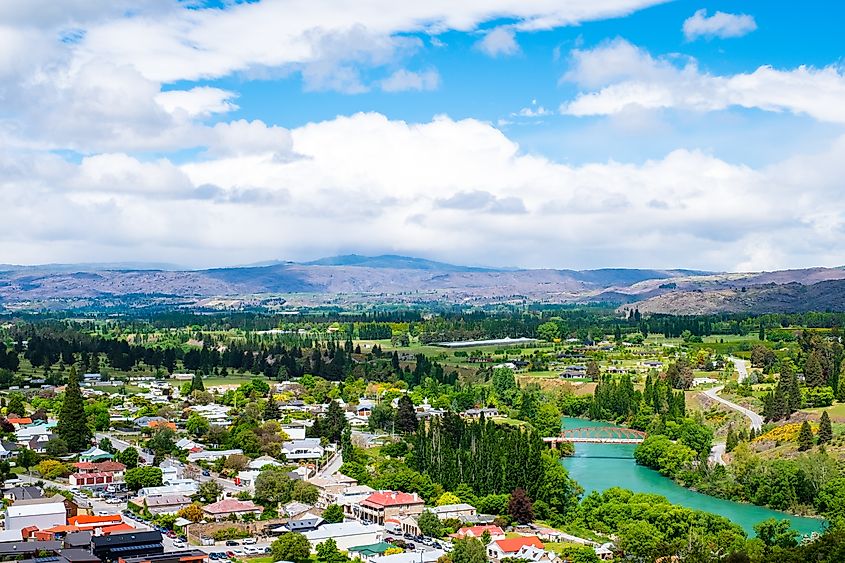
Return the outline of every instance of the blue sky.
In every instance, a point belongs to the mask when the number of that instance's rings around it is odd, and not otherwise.
[[[201,267],[273,259],[311,259],[340,252],[401,253],[468,264],[576,268],[631,266],[745,270],[844,264],[845,211],[839,201],[845,107],[841,30],[845,5],[833,2],[696,1],[622,0],[471,0],[413,5],[375,0],[368,2],[273,0],[203,3],[168,0],[71,0],[59,6],[46,0],[11,0],[0,7],[0,103],[0,203],[13,211],[0,262],[151,260]]]

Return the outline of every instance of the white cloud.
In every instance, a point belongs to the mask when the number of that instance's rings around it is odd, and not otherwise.
[[[30,262],[127,259],[192,260],[195,265],[238,263],[275,257],[297,259],[352,249],[432,255],[458,262],[549,266],[549,248],[554,248],[558,266],[681,266],[717,269],[754,269],[839,263],[845,236],[845,202],[839,196],[839,180],[845,173],[845,138],[821,154],[791,159],[771,167],[755,168],[728,163],[698,151],[677,150],[639,165],[611,162],[569,166],[527,153],[495,127],[472,119],[456,121],[442,116],[426,123],[407,123],[369,112],[306,125],[289,131],[244,121],[214,127],[222,147],[252,145],[251,152],[219,152],[178,166],[164,159],[146,161],[123,154],[94,155],[75,165],[50,154],[0,155],[0,203],[7,212],[0,242],[6,250],[3,260]]]
[[[237,97],[236,93],[212,87],[203,86],[193,88],[189,90],[172,90],[159,93],[154,97],[157,103],[170,113],[184,112],[189,117],[204,117],[218,113],[226,113],[239,108],[232,100]]]
[[[744,14],[732,14],[719,11],[708,17],[706,9],[701,9],[696,12],[683,23],[683,31],[687,39],[691,41],[702,37],[709,38],[715,37],[726,38],[741,37],[757,29],[757,24],[752,16]]]
[[[476,48],[487,55],[492,57],[513,55],[518,53],[520,49],[515,37],[515,33],[513,29],[505,27],[498,27],[486,33],[484,37],[476,43]]]
[[[623,40],[616,40],[593,49],[573,51],[573,68],[563,78],[597,90],[580,94],[572,101],[561,105],[561,113],[578,116],[616,114],[632,106],[650,109],[663,108],[679,108],[697,111],[713,111],[736,107],[751,108],[772,112],[789,112],[827,122],[845,123],[845,73],[838,67],[815,68],[804,66],[789,70],[780,70],[764,65],[752,72],[725,76],[712,75],[699,69],[696,60],[685,58],[680,66],[670,58],[657,58]]]
[[[534,99],[529,106],[522,108],[517,112],[512,113],[511,116],[516,117],[522,117],[531,118],[547,116],[554,113],[538,103],[536,99]]]
[[[440,77],[436,70],[430,69],[425,71],[419,72],[410,71],[405,69],[399,69],[385,79],[381,81],[381,89],[388,92],[413,91],[422,91],[435,90],[439,85]]]

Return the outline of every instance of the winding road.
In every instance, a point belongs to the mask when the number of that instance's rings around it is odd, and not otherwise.
[[[763,424],[763,417],[749,409],[723,398],[717,394],[723,390],[724,386],[718,386],[701,392],[711,399],[716,401],[731,409],[741,413],[747,417],[751,422],[751,426],[755,431],[759,431]],[[710,462],[725,465],[723,457],[726,447],[724,443],[717,443],[712,446],[710,457]],[[730,357],[738,373],[738,380],[741,384],[748,376],[746,361],[739,358]]]

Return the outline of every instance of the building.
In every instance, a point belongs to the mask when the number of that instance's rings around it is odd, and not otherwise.
[[[146,504],[147,509],[154,515],[165,514],[175,514],[184,507],[189,506],[192,502],[190,497],[180,494],[174,495],[151,496],[143,497],[138,497],[129,501],[136,506],[142,507]]]
[[[310,512],[305,512],[290,518],[285,526],[288,531],[301,533],[315,530],[319,528],[324,522],[323,518]]]
[[[500,561],[506,558],[517,557],[523,547],[530,546],[543,550],[545,546],[536,536],[521,536],[519,537],[496,540],[490,542],[487,547],[487,552],[488,558]]]
[[[251,501],[242,501],[234,499],[226,499],[204,506],[202,509],[208,520],[219,521],[227,519],[233,515],[238,517],[242,517],[251,514],[257,517],[261,515],[263,508],[255,504]]]
[[[80,505],[74,500],[67,499],[62,495],[58,493],[50,497],[44,497],[32,499],[23,499],[15,501],[15,505],[19,506],[52,503],[57,503],[63,505],[66,509],[67,519],[77,515],[80,510]]]
[[[556,563],[561,559],[553,552],[530,545],[524,545],[518,552],[515,557],[521,560],[536,563]]]
[[[478,526],[464,527],[460,528],[452,537],[459,539],[470,538],[474,538],[479,539],[483,536],[485,532],[489,534],[491,541],[501,540],[506,538],[506,534],[502,528],[496,525],[476,525]]]
[[[145,487],[139,490],[138,494],[142,497],[166,496],[171,495],[183,495],[192,496],[198,491],[199,483],[192,480],[182,480],[174,484],[152,487]]]
[[[154,530],[152,531],[140,531],[105,535],[93,537],[91,541],[93,554],[105,563],[114,563],[136,557],[146,557],[163,553],[164,551],[161,532]]]
[[[21,530],[25,528],[34,526],[39,529],[43,529],[65,524],[67,520],[67,513],[64,504],[53,502],[49,503],[19,505],[13,504],[6,509],[5,522],[5,530]]]
[[[91,531],[95,533],[100,532],[104,529],[122,524],[123,520],[121,514],[113,514],[111,515],[79,515],[68,519],[68,524],[77,528],[75,531]]]
[[[415,493],[408,493],[392,491],[381,491],[372,494],[356,505],[352,505],[352,516],[357,519],[368,522],[372,522],[382,525],[387,518],[396,518],[402,516],[418,516],[424,511],[424,500]]]
[[[317,507],[324,508],[331,504],[335,503],[338,496],[346,492],[348,489],[357,485],[357,480],[339,473],[329,476],[324,476],[313,477],[307,480],[319,490],[319,497],[317,503]],[[370,493],[374,491],[370,489]],[[364,500],[362,498],[357,500]]]
[[[0,440],[0,459],[6,460],[10,458],[16,454],[19,448],[18,444],[12,442],[4,441]]]
[[[295,461],[302,460],[309,460],[320,459],[326,451],[322,446],[319,438],[307,438],[302,440],[297,440],[284,442],[281,451],[287,460]]]
[[[43,492],[39,487],[33,486],[16,486],[4,492],[4,498],[9,499],[13,501],[26,500],[39,499],[43,498]]]
[[[198,549],[179,551],[156,555],[151,555],[135,557],[121,557],[117,563],[207,563],[208,559],[208,554]]]
[[[188,462],[195,463],[199,461],[208,461],[212,462],[222,458],[226,458],[232,455],[242,455],[244,450],[238,449],[231,449],[229,450],[209,450],[198,452],[193,452],[187,455]]]
[[[475,507],[466,503],[460,503],[456,504],[450,504],[433,507],[428,509],[442,520],[452,518],[467,518],[475,516],[477,513]]]
[[[89,462],[94,463],[113,459],[112,454],[95,446],[79,454],[79,458],[81,462]]]
[[[89,472],[87,473],[76,473],[69,476],[69,482],[71,486],[82,487],[82,486],[89,487],[106,486],[116,482],[114,473],[109,472],[97,473]]]
[[[383,541],[384,527],[373,524],[368,525],[358,522],[345,522],[333,524],[324,524],[319,529],[302,534],[308,539],[313,552],[317,545],[328,539],[334,539],[339,550],[348,550],[352,547],[357,546],[375,544]]]
[[[359,546],[354,546],[348,549],[350,556],[354,558],[357,557],[366,562],[373,562],[383,556],[385,552],[395,546],[391,544],[383,541],[379,543]]]

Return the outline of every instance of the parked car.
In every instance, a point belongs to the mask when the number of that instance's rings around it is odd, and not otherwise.
[[[226,554],[226,556],[231,559],[235,557],[235,555],[233,551],[228,551],[224,553]]]
[[[268,554],[272,552],[272,550],[270,546],[265,546],[263,549],[263,553]]]
[[[442,545],[438,542],[437,541],[433,541],[431,544],[432,547],[436,549],[442,549]]]
[[[243,540],[243,545],[252,545],[257,543],[257,542],[256,538],[252,537],[248,537]]]
[[[415,550],[416,548],[415,544],[410,542],[408,543],[407,543],[405,548],[408,550]]]
[[[256,555],[261,554],[263,550],[261,548],[254,546],[244,546],[243,551],[248,555]]]
[[[226,546],[238,546],[242,544],[239,541],[235,540],[227,540],[225,543]]]
[[[210,476],[210,471],[208,469],[204,469],[203,471],[202,469],[202,475],[208,477]]]
[[[107,505],[108,504],[119,504],[122,502],[119,498],[113,497],[106,500]]]
[[[183,542],[177,540],[173,542],[173,544],[174,548],[179,549],[185,549],[187,548],[187,544]]]

